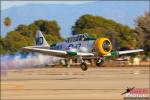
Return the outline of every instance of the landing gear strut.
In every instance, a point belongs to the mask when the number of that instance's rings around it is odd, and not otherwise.
[[[81,69],[84,71],[86,71],[88,68],[86,63],[84,62],[80,64]]]
[[[99,67],[103,65],[104,63],[104,59],[101,58],[96,61],[96,65]]]
[[[83,71],[86,71],[88,68],[87,64],[85,63],[81,56],[80,55],[80,59],[81,63],[80,66]]]

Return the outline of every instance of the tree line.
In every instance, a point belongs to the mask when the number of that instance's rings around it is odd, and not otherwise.
[[[134,29],[126,25],[123,25],[113,20],[105,18],[100,16],[96,16],[89,14],[82,15],[75,23],[73,27],[72,25],[71,31],[72,29],[72,35],[88,33],[91,37],[108,37],[112,42],[114,49],[117,50],[131,49],[138,48],[144,48],[146,51],[146,55],[150,55],[150,27],[149,29],[150,23],[150,19],[149,12],[145,12],[145,14],[138,17],[137,18],[135,22],[136,26]],[[56,21],[45,20],[39,19],[28,25],[21,24],[16,27],[13,31],[8,32],[6,37],[2,38],[1,36],[0,39],[0,44],[1,54],[8,53],[13,53],[18,51],[21,47],[35,44],[34,37],[35,34],[37,30],[41,30],[49,44],[55,43],[63,40],[63,39],[60,34],[60,27]],[[6,17],[4,23],[8,30],[13,21],[8,17]]]
[[[1,36],[0,39],[1,48],[0,46],[1,53],[0,51],[1,54],[10,53],[14,53],[20,50],[21,47],[28,46],[35,45],[35,35],[38,30],[41,30],[43,33],[48,43],[51,44],[57,42],[64,40],[63,39],[60,34],[60,28],[56,21],[52,21],[39,19],[28,25],[21,24],[16,27],[13,31],[8,32],[6,37],[2,38]],[[4,23],[7,28],[7,30],[10,26],[12,21],[11,20],[9,17],[6,17]]]

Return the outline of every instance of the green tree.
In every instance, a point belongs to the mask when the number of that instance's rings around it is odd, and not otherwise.
[[[0,35],[0,54],[1,54],[5,53],[4,46],[4,40]]]
[[[15,31],[11,31],[11,33],[10,31],[4,40],[5,41],[4,46],[4,47],[8,54],[9,52],[12,53],[19,51],[21,47],[31,45],[29,38],[22,35],[20,33]]]
[[[14,53],[20,50],[21,47],[32,45],[35,45],[35,34],[37,31],[38,30],[42,30],[43,34],[48,42],[49,43],[51,44],[54,43],[58,42],[63,40],[63,39],[60,35],[59,30],[60,32],[60,28],[56,21],[42,20],[37,20],[32,23],[28,25],[21,24],[16,27],[13,31],[9,32],[8,33],[6,37],[4,38],[0,37],[0,43],[1,47],[0,45],[1,52],[0,52],[1,54],[6,53]]]
[[[140,48],[144,48],[146,51],[146,55],[150,56],[150,12],[144,12],[146,13],[142,16],[137,17],[136,22],[136,27],[135,31],[137,34],[139,43],[138,41],[138,44],[140,45],[138,45]]]
[[[118,49],[125,48],[131,49],[136,47],[136,35],[133,29],[132,29],[126,25],[123,25],[116,22],[110,19],[107,19],[100,16],[95,16],[88,14],[81,16],[75,23],[75,24],[72,28],[72,35],[87,33],[91,36],[96,37],[96,38],[99,37],[106,37],[110,38],[110,39],[113,43],[114,47],[118,47]]]
[[[4,25],[6,26],[8,32],[8,29],[11,25],[12,21],[11,21],[10,17],[6,17],[4,21]]]
[[[24,36],[25,36],[29,37],[31,33],[31,32],[28,27],[28,25],[25,25],[22,24],[18,25],[18,27],[14,30],[16,31],[23,35]]]
[[[49,44],[54,43],[55,43],[62,40],[62,36],[61,38],[59,31],[60,31],[60,28],[56,21],[51,21],[43,20],[39,19],[41,20],[37,20],[34,22],[32,23],[37,26],[39,30],[41,30],[46,37],[45,38],[47,39],[48,43],[51,43]],[[55,41],[54,39],[55,37]],[[48,37],[50,38],[47,38]]]

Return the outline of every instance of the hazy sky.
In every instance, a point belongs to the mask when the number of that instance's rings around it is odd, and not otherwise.
[[[3,24],[3,21],[6,16],[10,16],[14,22],[13,22],[10,30],[12,30],[18,26],[16,25],[23,24],[27,24],[31,23],[35,20],[39,19],[45,19],[52,20],[52,19],[56,20],[59,24],[61,28],[61,33],[63,37],[69,36],[71,32],[71,28],[74,24],[77,19],[81,16],[88,13],[89,14],[100,16],[102,16],[106,18],[111,19],[125,25],[127,25],[133,28],[135,28],[135,19],[139,16],[144,14],[144,12],[149,10],[149,1],[120,1],[99,1],[101,2],[94,0],[96,1],[1,1],[1,11],[2,9],[1,15],[2,13],[1,22],[2,33],[5,37],[6,33],[6,28]],[[30,6],[35,6],[34,4],[38,5],[39,6],[43,5],[52,4],[51,7],[50,6],[49,12],[45,13],[42,10],[41,14],[37,13],[34,9],[34,11],[30,10],[23,13],[17,13],[17,10],[25,11],[24,10],[25,7],[31,4],[33,4]],[[60,9],[56,12],[53,12],[52,9],[58,10],[56,9],[60,7],[60,6],[71,7],[68,9],[63,9],[65,10]],[[13,13],[17,14],[17,16],[21,16],[16,19],[16,15],[13,15]],[[29,13],[26,12],[30,12],[32,16],[29,16]],[[15,7],[15,10],[11,11],[14,7]],[[56,13],[60,11],[61,10],[63,10],[59,13]],[[74,10],[77,13],[73,13]],[[71,13],[71,15],[69,16],[67,15]],[[23,8],[23,10],[19,9],[22,8]],[[41,6],[43,7],[45,7],[46,6]],[[52,6],[53,5],[55,5],[56,6]],[[59,5],[56,4],[61,4]]]
[[[29,4],[39,3],[48,4],[57,4],[61,3],[62,4],[75,5],[85,3],[92,2],[94,1],[1,1],[1,10],[4,10],[14,6],[19,6]]]

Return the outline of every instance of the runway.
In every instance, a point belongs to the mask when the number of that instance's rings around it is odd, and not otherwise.
[[[6,76],[1,76],[1,98],[2,100],[9,99],[20,99],[18,100],[25,99],[74,99],[102,99],[100,100],[107,99],[119,99],[123,99],[123,95],[120,94],[126,91],[127,86],[128,87],[143,88],[149,88],[149,67],[104,67],[100,68],[90,68],[86,71],[85,72],[83,71],[79,68],[33,68],[23,69],[22,71],[14,70],[9,70]]]

